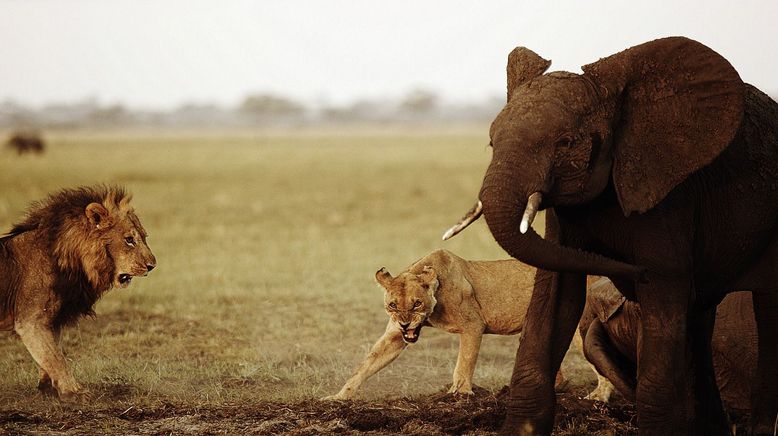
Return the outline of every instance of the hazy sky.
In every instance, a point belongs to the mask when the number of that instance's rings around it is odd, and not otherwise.
[[[309,1],[218,1],[0,0],[0,98],[36,105],[95,97],[102,103],[123,102],[131,106],[171,108],[185,102],[214,102],[227,105],[237,104],[248,92],[285,94],[309,103],[341,104],[362,97],[397,97],[416,87],[430,88],[451,100],[480,100],[504,93],[506,54],[517,45],[525,45],[553,62],[552,68],[579,72],[579,66],[644,41],[671,35],[684,35],[699,40],[728,58],[745,80],[774,95],[778,89],[778,1],[578,1],[335,0]]]

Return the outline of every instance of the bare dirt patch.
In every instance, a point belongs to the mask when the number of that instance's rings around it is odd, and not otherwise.
[[[425,435],[466,434],[476,435],[491,434],[498,430],[504,419],[507,387],[497,392],[479,389],[473,397],[457,397],[444,393],[378,402],[351,401],[329,402],[310,400],[289,404],[273,402],[200,407],[162,403],[155,406],[110,408],[97,410],[81,410],[74,406],[33,414],[10,410],[0,410],[0,429],[12,434],[21,433],[54,432],[61,434],[79,434],[99,432],[105,434],[169,434],[215,434],[219,433],[238,434],[396,434]],[[636,434],[634,406],[622,402],[606,405],[580,399],[577,393],[559,394],[555,434]]]

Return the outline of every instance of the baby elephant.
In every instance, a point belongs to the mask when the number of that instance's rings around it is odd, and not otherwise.
[[[640,306],[635,302],[627,301],[608,279],[603,278],[590,286],[583,315],[579,325],[585,357],[592,363],[598,374],[598,386],[586,398],[607,402],[614,387],[629,401],[635,401],[636,377],[636,349],[640,340],[641,322]],[[757,331],[750,292],[735,292],[726,296],[717,308],[715,324],[711,346],[717,384],[724,404],[728,409],[745,410],[750,408],[751,388],[755,380],[757,356]]]
[[[467,261],[446,250],[437,250],[417,261],[405,271],[393,278],[384,267],[375,274],[376,280],[385,291],[384,298],[385,308],[390,318],[385,333],[372,348],[366,358],[339,392],[324,399],[340,400],[352,398],[363,382],[394,360],[409,344],[417,341],[424,325],[460,334],[459,353],[449,393],[472,394],[472,378],[483,334],[513,335],[521,331],[526,311],[530,300],[535,269],[514,260],[490,261]]]

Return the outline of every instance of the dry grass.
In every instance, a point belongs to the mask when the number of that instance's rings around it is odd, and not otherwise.
[[[49,133],[47,154],[19,158],[6,151],[0,153],[0,230],[19,219],[28,202],[62,187],[105,182],[122,184],[135,194],[133,202],[150,236],[149,241],[160,266],[147,278],[135,280],[127,291],[110,291],[97,305],[98,318],[85,320],[64,335],[64,345],[77,379],[93,390],[96,400],[86,409],[110,406],[145,407],[169,402],[201,407],[262,401],[300,401],[335,393],[384,328],[386,319],[372,273],[383,265],[395,273],[431,250],[444,247],[470,259],[505,258],[482,221],[454,240],[442,243],[439,235],[471,206],[491,155],[485,128],[452,132],[436,131],[287,132],[159,133],[151,132]],[[422,340],[364,386],[362,398],[374,400],[436,392],[450,380],[458,347],[457,337],[429,329]],[[20,342],[7,333],[1,333],[0,346],[0,407],[22,411],[65,407],[55,401],[35,397],[36,367]],[[486,337],[474,381],[489,390],[497,390],[508,381],[517,342],[515,337]],[[579,384],[594,380],[577,352],[565,364]]]

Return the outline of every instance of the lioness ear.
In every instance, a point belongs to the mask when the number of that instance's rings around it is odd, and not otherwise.
[[[383,267],[375,273],[375,281],[385,288],[388,287],[392,278],[391,274],[387,271],[385,267]]]
[[[98,229],[105,229],[111,227],[113,223],[111,219],[110,215],[107,209],[102,205],[98,203],[91,203],[85,208],[85,213],[91,225]]]

